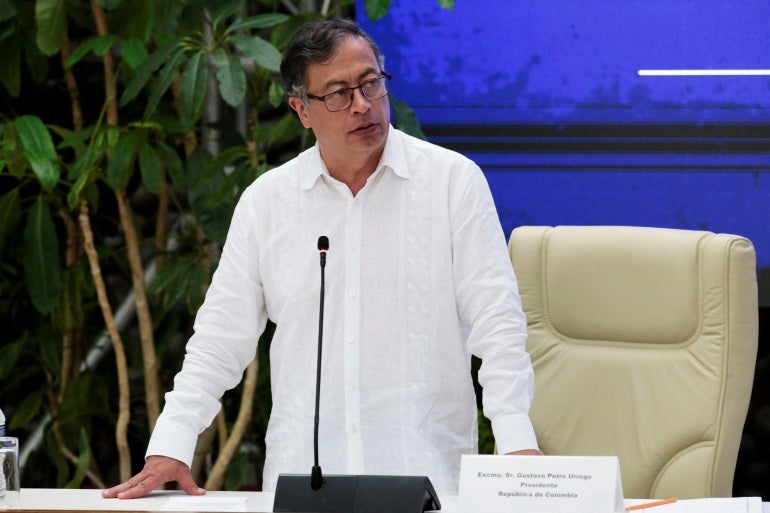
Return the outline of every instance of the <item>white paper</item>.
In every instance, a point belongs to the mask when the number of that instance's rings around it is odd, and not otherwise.
[[[636,510],[630,513],[763,513],[762,499],[759,497],[739,497],[737,498],[711,498],[679,500],[673,503],[668,504],[645,509]],[[629,500],[625,502],[627,506],[648,502],[654,502],[653,498],[650,500]]]
[[[184,496],[169,498],[162,508],[163,511],[198,511],[202,512],[206,511],[223,512],[245,512],[247,497],[243,496],[230,497],[214,496]]]
[[[531,513],[623,513],[623,496],[618,457],[579,456],[516,456],[462,455],[458,499],[462,510],[478,513],[496,513],[502,511],[524,511]]]

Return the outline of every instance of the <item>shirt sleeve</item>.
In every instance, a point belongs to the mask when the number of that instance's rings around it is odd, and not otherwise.
[[[198,435],[209,425],[220,408],[220,399],[225,391],[234,387],[241,381],[244,370],[255,357],[258,340],[267,322],[267,316],[258,266],[258,254],[257,239],[254,235],[255,216],[249,200],[252,191],[247,189],[236,207],[219,264],[215,272],[204,302],[197,314],[194,326],[194,333],[188,342],[182,369],[175,377],[173,390],[166,394],[164,408],[155,426],[145,456],[160,455],[175,458],[191,466]]]
[[[485,416],[490,419],[499,453],[538,448],[534,430],[528,414],[533,397],[534,374],[526,347],[526,321],[518,291],[517,283],[507,250],[507,246],[489,187],[481,170],[472,162],[466,161],[466,173],[461,173],[452,194],[452,233],[453,268],[458,309],[461,319],[468,331],[467,341],[470,352],[482,360],[478,381],[483,388],[483,408]]]

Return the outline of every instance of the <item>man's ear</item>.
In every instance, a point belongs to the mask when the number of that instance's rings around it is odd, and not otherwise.
[[[311,128],[309,117],[307,110],[308,108],[301,99],[293,96],[288,98],[288,102],[290,106],[297,114],[299,119],[303,126],[307,129]]]

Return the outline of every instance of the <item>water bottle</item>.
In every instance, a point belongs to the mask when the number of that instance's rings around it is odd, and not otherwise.
[[[6,494],[6,479],[4,470],[5,464],[5,453],[1,439],[0,441],[0,504],[4,503],[4,499]],[[0,410],[0,437],[5,437],[6,430],[5,425],[6,420],[1,408]]]
[[[19,443],[17,438],[5,436],[5,418],[0,409],[0,508],[17,507],[20,501],[20,488],[18,459],[19,453]]]

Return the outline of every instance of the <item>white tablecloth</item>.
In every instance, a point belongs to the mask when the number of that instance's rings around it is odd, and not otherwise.
[[[67,510],[118,511],[162,511],[168,506],[169,500],[175,497],[186,497],[183,491],[155,491],[148,497],[130,500],[106,499],[101,498],[101,490],[80,490],[27,488],[21,490],[21,510]],[[229,492],[209,491],[205,496],[212,499],[216,497],[227,499],[245,497],[245,512],[272,512],[274,494],[265,492]],[[457,506],[457,498],[453,496],[441,496],[442,508],[442,513],[462,513]],[[764,502],[763,507],[763,513],[770,513],[770,503]],[[205,511],[205,504],[200,504],[196,511]],[[628,504],[640,501],[628,500]],[[662,508],[659,513],[664,513]]]

